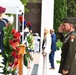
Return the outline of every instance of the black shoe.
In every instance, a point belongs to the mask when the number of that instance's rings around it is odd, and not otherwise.
[[[49,68],[49,70],[54,70],[56,68]]]

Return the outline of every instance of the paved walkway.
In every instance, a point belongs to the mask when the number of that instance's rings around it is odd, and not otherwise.
[[[43,75],[42,71],[43,69],[43,65],[42,67],[43,63],[43,59],[42,54],[38,53],[34,53],[34,60],[33,65],[30,72],[31,72],[31,73],[27,75]],[[61,60],[60,59],[60,56],[61,52],[60,51],[56,51],[55,56],[55,66],[55,70],[49,70],[48,68],[48,74],[46,75],[52,75],[50,74],[55,75],[62,75],[58,73],[59,65],[60,64],[56,62],[57,61]],[[36,74],[36,73],[37,73],[38,74]]]
[[[33,61],[31,67],[31,69],[27,69],[27,75],[34,75],[32,74],[36,75],[36,71],[38,70],[38,66],[40,61],[40,55],[42,54],[38,53],[34,53],[33,57]]]
[[[61,52],[60,51],[56,51],[55,56],[55,66],[55,70],[49,70],[48,68],[48,74],[46,75],[52,75],[50,74],[55,75],[62,75],[58,73],[59,66],[60,64],[56,62],[57,61],[61,60],[60,59],[60,56]],[[42,71],[43,67],[42,64],[43,66],[42,61],[43,61],[42,58],[42,54],[40,57],[40,61],[39,65],[38,74],[36,75],[43,75]],[[49,66],[49,65],[48,64],[48,66]]]

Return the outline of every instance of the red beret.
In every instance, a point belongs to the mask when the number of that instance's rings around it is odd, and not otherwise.
[[[22,18],[23,20],[22,16],[19,16],[20,23],[21,21],[22,23]]]
[[[1,5],[0,8],[0,13],[4,13],[6,9],[7,8],[3,8]]]
[[[26,24],[29,26],[31,26],[31,23],[29,22]]]

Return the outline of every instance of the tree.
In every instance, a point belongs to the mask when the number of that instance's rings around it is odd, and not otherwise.
[[[30,0],[20,0],[25,7],[25,11],[26,13],[29,12],[29,9],[26,8],[27,4],[29,1]],[[32,1],[36,2],[36,0],[34,0]]]
[[[54,28],[57,33],[59,25],[62,23],[63,18],[67,17],[67,0],[54,0]]]
[[[29,0],[20,0],[25,7],[26,7],[26,6]],[[25,9],[26,14],[28,12],[30,11],[26,8]]]
[[[67,12],[68,17],[76,17],[76,0],[67,0],[68,2],[67,3],[68,7]]]

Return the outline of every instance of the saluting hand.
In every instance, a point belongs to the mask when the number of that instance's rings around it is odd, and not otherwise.
[[[62,33],[64,30],[64,26],[65,25],[61,24],[58,30],[58,31]]]

